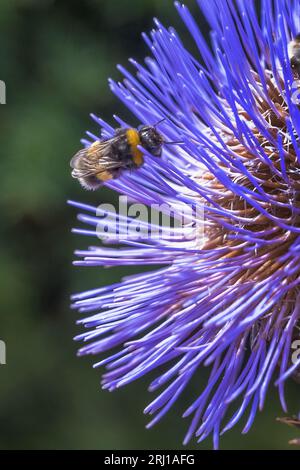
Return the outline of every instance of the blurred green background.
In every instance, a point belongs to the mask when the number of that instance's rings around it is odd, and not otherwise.
[[[195,395],[207,372],[202,372],[166,418],[151,431],[144,430],[147,419],[141,411],[153,397],[146,392],[150,377],[112,394],[100,390],[100,372],[92,369],[93,358],[76,358],[76,345],[71,338],[80,331],[75,325],[77,314],[69,309],[69,297],[71,293],[115,281],[127,270],[75,269],[71,264],[74,248],[85,248],[89,240],[70,234],[71,227],[76,225],[76,211],[65,204],[68,198],[95,204],[114,199],[115,195],[105,189],[94,193],[84,192],[70,176],[69,159],[80,147],[79,141],[86,129],[97,131],[88,114],[93,111],[113,124],[112,116],[115,112],[125,118],[130,118],[126,110],[109,91],[107,77],[121,78],[114,64],[125,64],[130,55],[140,60],[148,53],[139,32],[150,30],[155,15],[167,24],[175,25],[187,40],[187,32],[179,20],[171,0],[0,0],[0,78],[7,83],[7,104],[0,107],[1,133],[1,195],[0,199],[1,215],[0,278],[1,300],[0,337],[7,345],[7,365],[0,366],[0,449],[7,449],[140,449],[179,449],[188,423],[179,417]],[[241,425],[221,439],[221,447],[227,449],[269,449],[288,448],[287,440],[298,435],[296,431],[275,422],[275,416],[282,416],[275,388],[271,388],[265,412],[258,416],[253,430],[245,437],[240,435]],[[290,383],[287,393],[293,414],[299,404],[297,386]],[[211,440],[199,446],[192,444],[189,448],[211,448]],[[196,15],[202,21],[193,1],[187,1]]]

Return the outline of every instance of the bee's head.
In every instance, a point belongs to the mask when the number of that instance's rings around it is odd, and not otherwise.
[[[142,146],[153,155],[159,157],[161,154],[161,150],[163,142],[163,138],[161,134],[157,131],[155,127],[149,126],[144,126],[139,129],[139,135],[141,143]]]

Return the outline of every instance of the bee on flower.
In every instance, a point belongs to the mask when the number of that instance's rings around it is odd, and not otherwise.
[[[111,89],[144,126],[165,118],[160,127],[164,140],[183,141],[181,146],[162,147],[160,159],[142,142],[136,147],[143,155],[143,165],[104,181],[107,186],[147,206],[166,201],[178,216],[187,203],[204,211],[204,233],[201,246],[183,232],[181,236],[151,240],[145,236],[137,243],[129,237],[121,242],[128,247],[99,245],[77,253],[80,258],[75,264],[85,266],[161,265],[159,269],[127,277],[116,284],[73,295],[73,305],[84,317],[78,322],[88,329],[76,338],[86,342],[78,354],[101,356],[95,366],[106,368],[102,381],[103,389],[114,390],[157,370],[157,375],[149,389],[157,395],[145,411],[153,417],[148,426],[155,424],[166,414],[189,384],[193,376],[208,368],[210,372],[206,385],[191,402],[183,416],[191,419],[184,443],[195,437],[200,442],[212,435],[215,449],[219,446],[219,436],[233,428],[245,415],[244,434],[251,428],[258,410],[262,410],[271,384],[275,382],[283,409],[287,410],[284,383],[299,375],[300,360],[292,361],[292,342],[299,337],[300,292],[300,108],[293,98],[299,67],[300,2],[295,0],[262,0],[259,20],[253,1],[199,0],[199,5],[212,31],[210,45],[206,42],[200,29],[186,6],[176,2],[177,10],[198,48],[198,54],[195,58],[185,47],[176,31],[156,21],[156,29],[144,38],[152,53],[144,65],[131,61],[136,74],[119,67],[125,78],[123,83],[110,82]],[[97,209],[80,203],[70,202],[81,211],[80,220],[91,228],[78,229],[77,233],[96,235]],[[105,138],[113,138],[115,130],[96,116]],[[90,139],[83,142],[88,150],[95,145]]]

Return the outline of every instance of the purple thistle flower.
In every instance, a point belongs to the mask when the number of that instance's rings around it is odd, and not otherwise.
[[[208,383],[184,414],[192,419],[184,443],[196,436],[199,442],[211,434],[217,449],[220,434],[230,429],[246,414],[245,433],[250,429],[258,409],[262,410],[270,383],[275,380],[282,406],[285,411],[284,382],[299,373],[300,361],[292,362],[292,343],[298,334],[300,310],[299,286],[300,258],[300,109],[294,98],[295,74],[288,53],[288,44],[300,31],[300,4],[298,0],[262,0],[260,20],[255,9],[255,3],[243,0],[198,0],[199,4],[211,28],[211,46],[207,43],[187,7],[175,4],[199,51],[198,59],[186,50],[174,28],[167,29],[158,21],[150,36],[143,35],[153,55],[142,65],[130,60],[137,73],[130,74],[124,67],[119,67],[125,78],[123,83],[110,82],[111,89],[141,123],[152,124],[164,118],[158,128],[166,140],[184,142],[179,146],[164,146],[162,159],[158,159],[145,152],[145,163],[141,168],[107,183],[109,187],[147,206],[168,203],[177,218],[189,204],[193,206],[193,217],[181,233],[152,238],[145,235],[154,228],[148,223],[144,238],[124,237],[122,246],[93,246],[76,254],[81,258],[75,265],[88,266],[160,265],[160,269],[126,277],[119,283],[75,295],[73,306],[86,316],[78,322],[88,329],[76,339],[88,342],[78,353],[98,355],[118,346],[119,350],[94,365],[107,367],[102,382],[104,389],[113,390],[127,384],[162,366],[164,370],[151,384],[150,391],[160,391],[145,411],[154,416],[149,426],[159,421],[175,402],[200,367],[210,367]],[[90,229],[75,229],[76,233],[97,237],[96,227],[107,222],[95,207],[70,202],[84,212],[78,216]],[[200,247],[194,230],[197,211],[201,206],[204,212],[204,239]],[[112,136],[114,129],[97,117],[91,116],[102,128],[102,136]],[[133,219],[119,218],[120,227],[126,227]],[[100,137],[88,133],[89,139],[83,143],[89,145]],[[234,401],[237,407],[233,416],[228,415],[228,409]],[[119,239],[109,239],[110,244],[118,243]],[[121,126],[129,125],[116,117]],[[112,214],[111,223],[117,222]]]

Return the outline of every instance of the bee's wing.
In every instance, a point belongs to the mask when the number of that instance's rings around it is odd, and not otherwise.
[[[94,175],[111,170],[116,170],[126,165],[124,163],[114,157],[111,146],[115,139],[114,138],[103,141],[97,141],[89,147],[81,150],[74,155],[70,162],[70,165],[73,169],[72,174],[74,178],[81,178]]]
[[[72,175],[76,178],[81,178],[98,174],[106,171],[119,169],[125,166],[126,162],[121,161],[115,157],[112,151],[112,145],[116,138],[94,142],[91,146],[85,149],[79,150],[70,161],[70,165],[73,169]]]
[[[73,169],[79,169],[80,167],[80,163],[81,159],[84,159],[88,156],[86,155],[87,149],[82,149],[75,154],[70,161],[70,167]]]

